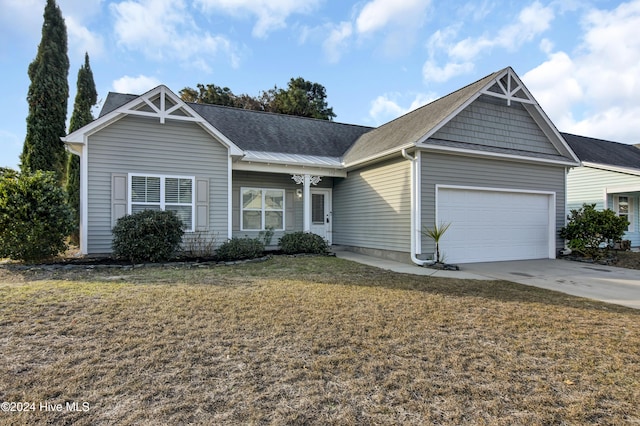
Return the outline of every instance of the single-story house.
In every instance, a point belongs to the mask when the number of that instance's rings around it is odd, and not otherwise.
[[[302,230],[319,234],[333,244],[375,255],[421,264],[435,253],[434,242],[421,234],[421,229],[443,223],[452,224],[440,243],[446,262],[475,262],[555,257],[564,244],[557,232],[565,222],[566,204],[565,186],[568,169],[580,165],[577,157],[511,67],[507,67],[377,128],[203,104],[186,103],[164,85],[140,95],[109,93],[98,119],[63,138],[68,150],[81,158],[81,253],[92,254],[111,252],[112,228],[119,217],[147,208],[174,210],[184,221],[188,237],[215,237],[218,244],[232,237],[254,237],[267,228],[275,229],[274,241],[285,233]]]
[[[640,247],[640,149],[636,146],[570,134],[563,133],[562,135],[582,162],[582,167],[570,170],[567,180],[567,196],[569,209],[579,209],[584,203],[595,204],[597,209],[611,209],[620,216],[625,216],[630,223],[624,238],[631,241],[631,246],[635,248]]]

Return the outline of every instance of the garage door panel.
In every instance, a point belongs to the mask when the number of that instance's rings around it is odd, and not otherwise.
[[[452,224],[441,240],[441,249],[448,262],[472,262],[547,258],[549,254],[549,222],[550,196],[542,194],[440,188],[438,192],[438,222]]]

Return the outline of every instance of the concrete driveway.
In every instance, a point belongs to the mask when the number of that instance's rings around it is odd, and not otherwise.
[[[562,292],[569,294],[640,309],[640,270],[635,270],[592,264],[562,260],[536,260],[478,263],[459,265],[461,270],[469,273],[493,279],[500,279]]]

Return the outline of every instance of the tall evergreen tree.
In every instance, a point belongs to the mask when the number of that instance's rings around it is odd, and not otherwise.
[[[97,103],[97,93],[92,71],[90,67],[88,53],[86,53],[84,65],[80,67],[77,77],[77,91],[74,103],[74,109],[70,121],[69,134],[94,120],[91,110],[93,106]],[[72,236],[72,242],[77,244],[79,239],[79,235],[78,231],[79,227],[80,191],[80,160],[78,156],[74,155],[68,155],[66,187],[69,204],[74,210],[75,230]]]
[[[54,171],[60,181],[63,174],[66,157],[63,142],[59,139],[65,135],[67,107],[69,92],[67,79],[69,68],[69,60],[67,54],[67,30],[61,11],[54,0],[47,0],[44,12],[44,22],[42,28],[42,35],[36,58],[29,66],[28,74],[31,81],[27,97],[29,108],[25,141],[21,158],[21,171],[26,172],[33,172],[37,170]]]

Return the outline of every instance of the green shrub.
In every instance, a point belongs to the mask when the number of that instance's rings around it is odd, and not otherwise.
[[[0,257],[8,257],[15,260],[32,261],[42,260],[55,255],[67,249],[66,239],[73,229],[73,221],[72,210],[66,203],[66,195],[63,189],[58,185],[55,175],[51,172],[38,171],[32,174],[26,173],[20,173],[4,170],[0,175]]]
[[[283,235],[278,242],[282,251],[287,254],[307,253],[318,254],[325,254],[329,252],[328,242],[319,235],[307,232],[301,232],[301,231]]]
[[[256,258],[262,256],[265,248],[264,244],[260,239],[252,238],[232,238],[219,247],[216,252],[216,259],[223,261],[231,261]]]
[[[179,249],[184,234],[182,222],[173,211],[163,211],[145,210],[140,212],[120,218],[113,229],[113,238],[112,247],[114,257],[128,260],[132,262],[159,262],[171,259]]]
[[[560,236],[568,241],[568,246],[574,251],[586,256],[596,258],[600,256],[602,244],[606,244],[604,248],[611,248],[616,241],[621,240],[626,229],[629,223],[624,217],[618,217],[614,211],[608,209],[601,211],[595,210],[595,204],[584,204],[582,208],[570,210],[570,215],[566,218],[570,221],[560,231]]]

